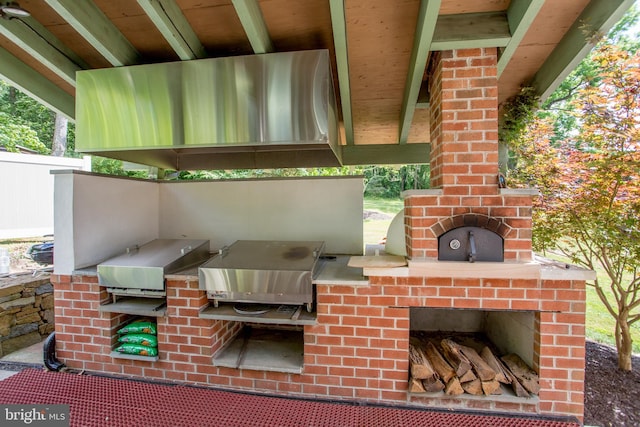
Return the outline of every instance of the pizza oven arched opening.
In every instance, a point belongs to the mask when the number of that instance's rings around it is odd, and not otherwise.
[[[438,260],[445,261],[494,262],[504,262],[504,238],[495,232],[486,228],[475,226],[464,226],[449,230],[443,234],[438,239]]]

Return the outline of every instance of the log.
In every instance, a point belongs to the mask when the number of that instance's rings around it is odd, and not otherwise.
[[[425,391],[424,387],[422,383],[422,380],[411,377],[409,381],[409,392],[412,393],[424,393]]]
[[[516,354],[512,353],[501,358],[502,360],[511,372],[518,380],[527,391],[533,394],[538,394],[540,389],[539,384],[539,379],[538,374],[534,371]]]
[[[458,378],[454,376],[448,381],[444,391],[446,393],[445,394],[453,396],[459,395],[464,393],[464,390],[461,385]]]
[[[465,376],[463,375],[471,369],[471,364],[465,355],[461,351],[460,347],[457,343],[450,339],[443,339],[440,344],[443,350],[443,354],[445,358],[453,368],[456,374],[459,378]]]
[[[461,385],[464,391],[469,394],[476,395],[482,395],[483,393],[482,383],[479,379],[475,379],[467,382],[461,383]]]
[[[511,383],[508,379],[504,371],[504,368],[502,364],[496,357],[489,347],[485,346],[481,351],[480,356],[496,373],[495,379],[501,383],[505,384],[509,384]]]
[[[518,380],[511,372],[508,368],[505,368],[505,373],[510,382],[513,389],[517,397],[526,397],[526,398],[530,397],[529,393],[523,387]]]
[[[459,381],[462,383],[468,382],[477,379],[477,377],[474,373],[472,369],[471,369],[461,377],[459,377]]]
[[[461,352],[464,354],[471,364],[476,374],[481,381],[491,381],[495,379],[496,373],[478,354],[474,349],[463,345],[459,345]]]
[[[481,387],[484,394],[488,396],[491,395],[495,395],[502,394],[502,392],[500,382],[494,379],[495,380],[481,382]]]
[[[449,364],[443,357],[434,345],[430,342],[428,342],[425,348],[425,353],[432,366],[438,375],[441,380],[446,384],[455,376],[455,372]]]
[[[436,380],[432,382],[427,382],[429,381],[425,380],[422,381],[425,392],[438,392],[444,390],[445,387],[443,383],[438,379],[436,379]]]
[[[410,342],[409,351],[410,368],[411,376],[416,379],[436,379],[436,374],[434,370],[421,347],[421,341],[412,338]]]

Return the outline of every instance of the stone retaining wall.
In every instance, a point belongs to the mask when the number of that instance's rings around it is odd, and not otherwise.
[[[39,342],[54,331],[54,304],[53,287],[48,275],[37,278],[29,276],[0,280],[0,357]]]

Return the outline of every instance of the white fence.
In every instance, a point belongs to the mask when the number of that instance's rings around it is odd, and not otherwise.
[[[53,234],[54,226],[54,178],[49,171],[54,170],[67,170],[72,169],[90,171],[91,167],[90,157],[86,156],[81,159],[65,158],[49,156],[0,152],[0,239],[30,237],[35,237]]]

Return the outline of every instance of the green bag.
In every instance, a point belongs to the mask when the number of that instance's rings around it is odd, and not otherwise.
[[[136,344],[148,347],[157,347],[157,337],[153,335],[149,334],[126,334],[118,337],[118,342],[123,343],[127,343]]]
[[[158,353],[157,348],[144,346],[137,344],[125,343],[116,348],[115,351],[120,353],[133,355],[148,356],[157,356]]]
[[[157,328],[156,323],[147,321],[134,321],[118,331],[118,334],[122,335],[127,334],[146,334],[157,335]]]

